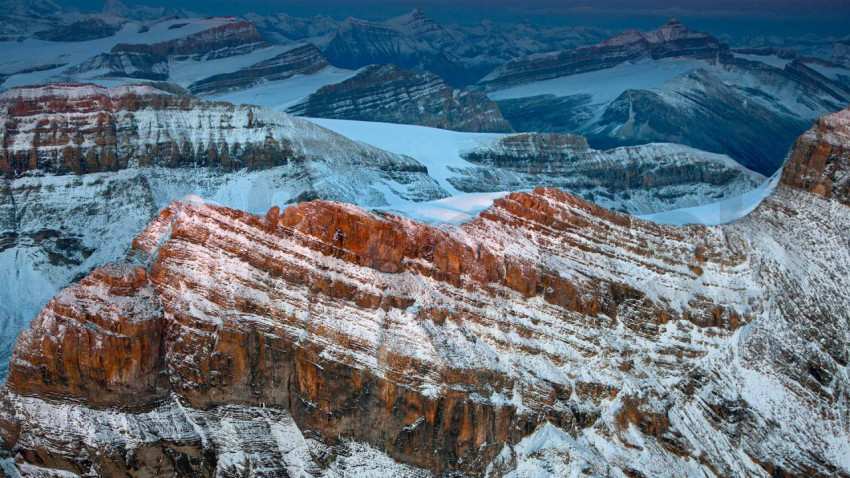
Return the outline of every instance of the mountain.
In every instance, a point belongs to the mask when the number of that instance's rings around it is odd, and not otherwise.
[[[196,94],[213,94],[246,89],[270,82],[285,80],[296,75],[311,75],[331,66],[319,50],[313,44],[302,44],[289,49],[282,53],[271,58],[243,68],[233,72],[221,73],[204,78],[191,84],[188,89]]]
[[[403,68],[435,73],[452,86],[457,86],[471,83],[491,66],[487,65],[471,68],[464,65],[462,59],[452,50],[463,41],[435,22],[422,11],[417,9],[409,14],[382,22],[373,22],[350,18],[346,19],[338,28],[331,39],[323,49],[325,56],[337,67],[354,69],[373,64],[395,64]]]
[[[3,464],[27,474],[157,474],[240,476],[247,474],[332,476],[336,474],[501,476],[581,473],[596,476],[849,476],[847,415],[848,273],[850,109],[822,120],[796,143],[776,191],[748,216],[723,226],[664,226],[610,211],[557,189],[508,194],[473,221],[445,230],[339,203],[312,201],[257,215],[204,203],[171,203],[135,240],[126,261],[96,270],[55,297],[18,341],[2,393],[0,431],[11,456]]]
[[[288,43],[308,40],[321,45],[328,35],[334,32],[340,23],[332,18],[325,15],[319,15],[309,18],[300,18],[281,13],[264,16],[253,13],[249,13],[244,17],[255,24],[262,35],[272,41],[279,43]]]
[[[153,44],[119,44],[112,48],[112,53],[119,53],[124,52],[155,55],[165,55],[177,60],[193,59],[198,61],[203,60],[211,60],[244,54],[268,45],[267,41],[261,36],[252,23],[245,21],[233,21],[186,37]]]
[[[65,13],[61,6],[50,0],[1,0],[0,5],[0,38],[4,41],[16,40],[18,38],[28,36],[36,32],[62,25],[65,21]]]
[[[653,142],[674,142],[729,155],[747,167],[765,174],[772,174],[782,163],[786,149],[818,117],[841,109],[850,103],[850,90],[846,81],[848,71],[839,65],[815,58],[788,55],[783,51],[767,52],[733,51],[709,34],[689,30],[680,22],[675,20],[649,33],[631,30],[597,45],[559,52],[527,56],[509,61],[478,82],[498,104],[505,118],[519,131],[567,132],[586,135],[593,146],[604,148]]]
[[[33,37],[40,40],[55,42],[79,42],[92,40],[107,37],[114,35],[119,31],[126,21],[124,17],[100,14],[101,15],[89,15],[71,23],[35,33]]]
[[[603,151],[592,149],[584,137],[553,133],[527,133],[505,136],[461,153],[461,158],[477,167],[467,168],[455,165],[456,175],[448,180],[458,189],[465,192],[488,192],[531,189],[540,185],[562,189],[609,208],[638,215],[710,203],[738,196],[755,189],[765,181],[764,177],[741,166],[726,156],[712,154],[675,144],[651,144]]]
[[[489,90],[498,90],[517,85],[582,73],[606,69],[626,63],[644,60],[659,60],[665,58],[684,58],[703,59],[712,62],[718,61],[720,56],[728,54],[728,48],[708,33],[697,32],[690,30],[679,21],[674,19],[653,32],[646,33],[636,30],[630,30],[596,45],[570,50],[521,57],[507,62],[484,78],[478,83]]]
[[[187,95],[170,94],[149,86],[129,86],[107,89],[93,85],[53,85],[9,90],[0,96],[0,114],[2,129],[0,208],[2,230],[0,290],[0,359],[4,362],[18,333],[55,292],[94,268],[122,258],[128,241],[142,229],[161,207],[188,194],[200,195],[234,207],[255,211],[300,199],[320,197],[377,206],[413,199],[422,201],[448,195],[427,173],[427,169],[417,161],[353,141],[298,118],[262,108],[210,102]]]
[[[101,12],[110,15],[119,16],[129,20],[146,21],[159,20],[165,18],[181,18],[198,17],[194,13],[182,8],[152,7],[144,5],[135,4],[131,7],[127,6],[119,0],[106,0],[102,7]]]
[[[608,208],[637,215],[643,215],[734,199],[763,185],[766,181],[765,177],[743,167],[727,156],[709,153],[674,144],[651,144],[603,151],[592,149],[584,137],[562,134],[492,134],[464,133],[411,125],[313,118],[311,121],[354,140],[413,158],[426,166],[430,175],[452,196],[465,196],[478,203],[475,198],[493,198],[507,191],[528,190],[538,186],[558,187]],[[422,208],[446,206],[453,200],[441,199],[439,204],[424,205]],[[415,205],[391,205],[394,211],[420,207]]]
[[[511,126],[502,116],[497,106],[480,91],[452,88],[436,75],[431,73],[418,74],[392,65],[377,65],[365,68],[352,78],[336,84],[322,87],[303,101],[287,110],[292,114],[310,117],[346,119],[420,125],[460,131],[481,132],[512,132]]]
[[[310,39],[300,34],[292,34],[291,39],[312,41],[316,43],[332,63],[338,67],[354,69],[374,64],[395,64],[405,69],[435,73],[451,86],[457,87],[470,85],[507,60],[524,55],[579,46],[597,41],[604,33],[592,28],[540,28],[527,23],[516,25],[495,25],[489,21],[477,26],[441,25],[429,17],[422,10],[416,9],[405,15],[379,22],[349,18],[335,26],[323,21],[321,29],[316,29],[317,36]]]

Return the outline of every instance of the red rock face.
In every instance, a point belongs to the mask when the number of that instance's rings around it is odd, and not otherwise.
[[[850,204],[850,150],[847,140],[850,135],[850,108],[841,112],[819,119],[812,129],[798,139],[787,162],[784,167],[782,181],[786,184],[829,198],[833,198],[845,204]]]
[[[214,206],[172,204],[134,243],[135,249],[152,257],[147,269],[124,266],[99,270],[55,299],[22,340],[13,360],[8,387],[19,395],[60,395],[81,398],[94,408],[124,405],[151,406],[173,390],[199,410],[222,404],[261,404],[289,408],[301,428],[321,431],[326,437],[349,436],[378,445],[400,460],[440,472],[446,470],[481,471],[499,452],[503,443],[516,443],[543,418],[559,424],[592,423],[593,417],[570,409],[567,402],[571,394],[598,396],[596,389],[544,381],[536,383],[498,368],[475,366],[474,344],[463,363],[413,354],[417,339],[383,322],[401,314],[408,325],[420,324],[438,335],[453,336],[457,330],[488,325],[498,318],[485,311],[493,302],[535,301],[541,313],[610,328],[627,309],[629,325],[655,335],[664,322],[684,319],[724,334],[747,322],[731,304],[696,298],[684,314],[622,282],[596,277],[566,278],[543,263],[504,251],[509,242],[484,240],[495,231],[515,231],[516,239],[541,240],[528,248],[544,252],[550,240],[559,239],[562,249],[605,259],[585,242],[590,238],[608,242],[639,263],[649,254],[648,244],[610,243],[611,230],[631,229],[643,238],[664,237],[670,230],[603,209],[557,190],[541,189],[504,198],[479,219],[465,226],[467,238],[391,216],[379,217],[352,206],[316,201],[269,212],[265,218]],[[711,241],[666,265],[691,281],[698,276],[689,269],[699,263],[705,268],[734,266],[743,259]],[[516,406],[474,401],[473,394],[511,396],[517,389],[532,414],[518,414]],[[407,344],[386,345],[375,341],[366,330],[391,328],[381,333]],[[533,341],[542,339],[542,331],[530,323],[514,332]],[[524,352],[531,356],[543,353],[557,363],[567,358],[531,347]],[[117,333],[126,344],[103,341],[97,333],[103,328],[105,338]],[[404,430],[422,416],[428,424],[415,432]],[[410,288],[411,281],[424,281],[423,289]],[[131,312],[147,306],[145,319]],[[442,390],[436,395],[424,391],[435,385]],[[100,295],[87,299],[96,284]],[[30,381],[36,369],[43,380]],[[66,305],[67,296],[81,306]],[[356,330],[341,326],[350,321]]]
[[[585,436],[604,438],[594,470],[611,469],[646,475],[660,463],[672,474],[758,475],[823,476],[847,474],[836,456],[850,383],[842,376],[848,354],[845,325],[849,308],[844,271],[850,269],[850,247],[824,247],[846,243],[850,212],[845,205],[789,186],[792,176],[752,216],[723,227],[669,227],[612,212],[553,188],[507,195],[474,220],[456,229],[440,229],[342,204],[314,200],[261,216],[210,205],[172,203],[133,243],[132,263],[100,269],[56,297],[19,341],[12,358],[0,415],[0,428],[6,447],[21,456],[21,463],[85,473],[152,472],[157,453],[183,467],[178,474],[210,474],[228,448],[211,438],[170,439],[164,429],[146,428],[145,438],[129,445],[137,455],[77,449],[73,430],[50,437],[42,432],[51,422],[40,410],[80,403],[92,415],[105,411],[132,420],[172,399],[203,417],[233,405],[246,410],[285,410],[303,432],[315,434],[331,445],[347,438],[370,444],[396,460],[437,472],[483,475],[490,466],[509,471],[521,457],[512,447],[548,421],[585,447],[597,447]],[[794,431],[804,425],[821,437]],[[120,428],[114,418],[100,431]],[[751,395],[770,386],[771,395]]]
[[[132,166],[160,165],[172,167],[195,165],[222,167],[227,169],[264,168],[281,165],[298,158],[286,139],[266,137],[267,124],[253,121],[253,111],[228,104],[207,102],[188,95],[175,95],[147,86],[131,86],[108,89],[93,85],[62,84],[40,87],[13,89],[0,98],[0,116],[4,119],[6,127],[0,152],[0,173],[10,175],[36,170],[54,173],[88,173],[120,170]],[[197,123],[187,122],[191,111],[198,111]]]

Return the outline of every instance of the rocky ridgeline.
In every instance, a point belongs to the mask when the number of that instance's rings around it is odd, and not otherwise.
[[[673,20],[653,32],[646,33],[636,30],[630,30],[596,45],[558,52],[537,54],[519,58],[509,61],[481,80],[478,84],[489,90],[497,90],[516,85],[609,68],[625,63],[651,59],[656,60],[666,58],[690,58],[716,61],[725,56],[731,56],[726,46],[709,34],[690,30],[678,20]]]
[[[230,170],[267,168],[316,159],[331,161],[345,158],[363,166],[372,159],[381,171],[426,173],[425,167],[411,159],[354,143],[308,122],[262,108],[204,101],[190,95],[171,94],[151,86],[125,86],[109,89],[93,85],[60,84],[12,89],[0,95],[0,106],[5,126],[0,154],[0,172],[12,176],[35,170],[50,173],[87,173],[122,170],[129,167],[162,166],[170,167],[203,166]],[[336,157],[320,159],[313,136],[323,136],[338,149]],[[323,144],[323,155],[329,152]]]
[[[496,104],[483,93],[473,90],[452,88],[437,76],[431,73],[418,74],[392,65],[377,65],[366,68],[352,78],[336,84],[323,87],[300,103],[286,110],[293,114],[310,117],[344,119],[421,125],[459,131],[476,132],[513,132],[511,126],[502,116]]]
[[[3,388],[1,431],[11,464],[30,474],[62,470],[78,474],[283,475],[358,461],[355,442],[419,469],[409,474],[503,475],[515,469],[638,476],[847,476],[847,374],[850,249],[847,242],[850,212],[844,202],[848,137],[845,114],[823,121],[792,153],[787,172],[774,194],[748,217],[724,226],[662,226],[607,210],[553,188],[507,195],[474,220],[448,232],[344,204],[315,201],[256,215],[207,204],[172,203],[136,240],[126,263],[101,268],[56,296],[20,338]]]
[[[141,53],[167,56],[175,60],[193,59],[198,61],[215,59],[244,54],[260,48],[268,46],[268,42],[259,33],[253,23],[248,21],[234,21],[177,39],[155,44],[119,44],[112,48],[112,53],[124,52]]]
[[[129,242],[171,201],[193,193],[242,210],[267,210],[271,205],[318,197],[381,206],[397,201],[437,199],[449,194],[428,175],[427,168],[415,160],[351,140],[306,121],[262,108],[205,101],[186,94],[171,94],[151,86],[130,86],[108,89],[91,85],[53,85],[9,90],[0,96],[0,123],[3,129],[0,147],[0,258],[6,266],[0,268],[0,375],[18,333],[57,291],[87,274],[93,268],[122,259]]]
[[[307,75],[315,73],[331,65],[313,44],[304,44],[292,48],[272,58],[233,72],[219,74],[197,81],[188,87],[193,94],[206,95],[248,88],[267,82],[284,80],[295,75]]]
[[[606,207],[634,214],[641,214],[712,202],[746,193],[764,183],[765,177],[743,167],[728,157],[673,144],[652,144],[620,148],[604,151],[591,148],[584,137],[557,133],[524,133],[506,136],[463,153],[463,159],[479,167],[475,168],[457,168],[456,175],[449,179],[453,187],[466,192],[483,192],[530,189],[540,185],[565,189]]]
[[[71,78],[94,76],[106,78],[118,77],[146,79],[159,81],[169,79],[170,61],[180,61],[184,60],[205,61],[247,54],[258,49],[268,47],[269,43],[257,30],[252,22],[233,20],[211,28],[176,39],[152,44],[119,44],[113,47],[110,52],[96,55],[64,72],[64,77]]]
[[[692,31],[675,20],[652,32],[629,31],[596,45],[547,54],[532,55],[509,61],[479,82],[495,98],[504,117],[518,131],[568,132],[585,135],[593,146],[602,148],[659,142],[680,143],[702,150],[726,154],[750,169],[769,175],[779,168],[788,149],[816,118],[843,109],[850,101],[850,91],[841,78],[841,66],[831,62],[798,55],[790,50],[768,49],[732,51],[709,34]],[[657,67],[658,78],[655,84],[631,88],[615,79],[632,74],[648,81],[645,68]],[[588,84],[594,80],[618,90],[615,98],[604,86],[595,91]],[[565,84],[558,92],[557,83],[541,83],[540,94],[534,94],[536,86],[529,84],[557,79]],[[670,68],[681,68],[681,72],[666,79],[663,74]],[[579,91],[573,92],[569,85],[574,80]],[[755,61],[760,55],[765,61]],[[586,75],[572,79],[573,75]]]

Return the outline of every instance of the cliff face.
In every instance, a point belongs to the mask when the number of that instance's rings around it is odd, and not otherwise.
[[[632,214],[641,214],[709,203],[743,194],[761,185],[765,180],[764,176],[744,168],[726,156],[713,154],[674,144],[653,144],[620,148],[604,151],[591,148],[584,137],[565,134],[524,133],[506,136],[462,153],[462,158],[478,167],[472,168],[456,168],[456,175],[449,179],[453,187],[466,192],[483,192],[530,189],[540,185],[565,189],[603,206]]]
[[[340,136],[298,119],[262,108],[204,101],[189,95],[170,94],[148,86],[130,86],[107,89],[93,85],[61,84],[9,90],[0,96],[0,109],[4,122],[2,151],[0,155],[0,172],[13,175],[36,170],[49,173],[74,173],[81,174],[147,166],[206,166],[228,170],[269,168],[321,158],[317,148],[322,136],[328,144],[322,145],[322,160],[332,162],[341,160],[364,165],[372,160],[380,171],[425,173],[425,167],[411,159],[353,143]]]
[[[368,67],[352,78],[337,84],[323,87],[299,104],[289,108],[288,113],[309,117],[359,120],[421,125],[459,131],[480,132],[513,132],[511,126],[502,116],[496,104],[480,91],[452,88],[437,76],[431,73],[418,74],[392,65]]]
[[[271,81],[278,81],[286,79],[298,74],[307,75],[317,72],[330,65],[320,51],[314,46],[310,44],[304,44],[293,48],[270,59],[233,72],[217,74],[196,82],[189,86],[189,90],[196,94],[212,94],[247,88]]]
[[[298,118],[260,108],[204,101],[188,95],[174,95],[146,86],[119,87],[111,90],[90,85],[56,85],[9,90],[0,97],[0,172],[0,374],[5,374],[5,366],[16,336],[56,292],[97,267],[122,259],[130,242],[163,207],[187,194],[195,194],[233,207],[255,211],[290,202],[319,197],[379,206],[406,200],[432,200],[447,195],[422,164],[410,158],[353,141]]]
[[[628,62],[669,58],[690,58],[716,61],[722,56],[729,56],[728,48],[709,34],[690,30],[677,20],[672,21],[652,32],[646,33],[635,30],[630,30],[599,44],[566,51],[533,55],[512,60],[501,66],[480,81],[479,84],[489,90],[497,90],[516,85],[609,68]]]
[[[392,216],[379,216],[350,205],[315,201],[256,215],[207,204],[172,203],[134,242],[127,263],[103,268],[57,295],[18,342],[3,391],[1,426],[5,447],[15,453],[18,467],[31,473],[65,469],[77,474],[156,473],[198,474],[295,473],[316,469],[318,475],[380,455],[384,472],[422,474],[456,471],[468,475],[503,475],[517,468],[651,476],[847,476],[847,400],[849,395],[846,275],[850,268],[850,211],[837,194],[829,198],[799,188],[790,172],[771,197],[745,219],[719,227],[665,227],[613,212],[552,188],[511,194],[461,228],[442,230]],[[810,171],[820,161],[796,149],[788,171]],[[835,130],[835,157],[845,157],[850,140],[845,130]],[[831,161],[823,174],[844,178],[847,164]]]
[[[850,203],[850,158],[846,139],[850,134],[850,114],[846,110],[840,113],[821,118],[812,129],[798,139],[786,167],[783,171],[783,181],[793,186],[837,201],[846,205]]]
[[[235,21],[178,39],[152,44],[119,44],[112,48],[111,53],[129,52],[167,56],[179,61],[188,59],[201,60],[209,60],[243,54],[267,46],[268,42],[259,33],[253,23],[248,21]]]

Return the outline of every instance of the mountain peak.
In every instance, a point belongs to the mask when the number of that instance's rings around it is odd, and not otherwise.
[[[668,41],[673,41],[688,38],[713,38],[710,34],[702,32],[698,32],[690,29],[678,19],[674,18],[654,31],[646,34],[647,40],[654,43],[660,43]]]
[[[415,8],[408,13],[386,20],[385,23],[393,25],[400,26],[416,22],[420,22],[424,21],[429,22],[434,22],[421,8]]]
[[[126,15],[130,9],[123,3],[119,0],[106,0],[101,8],[101,12],[104,13],[119,15]]]

